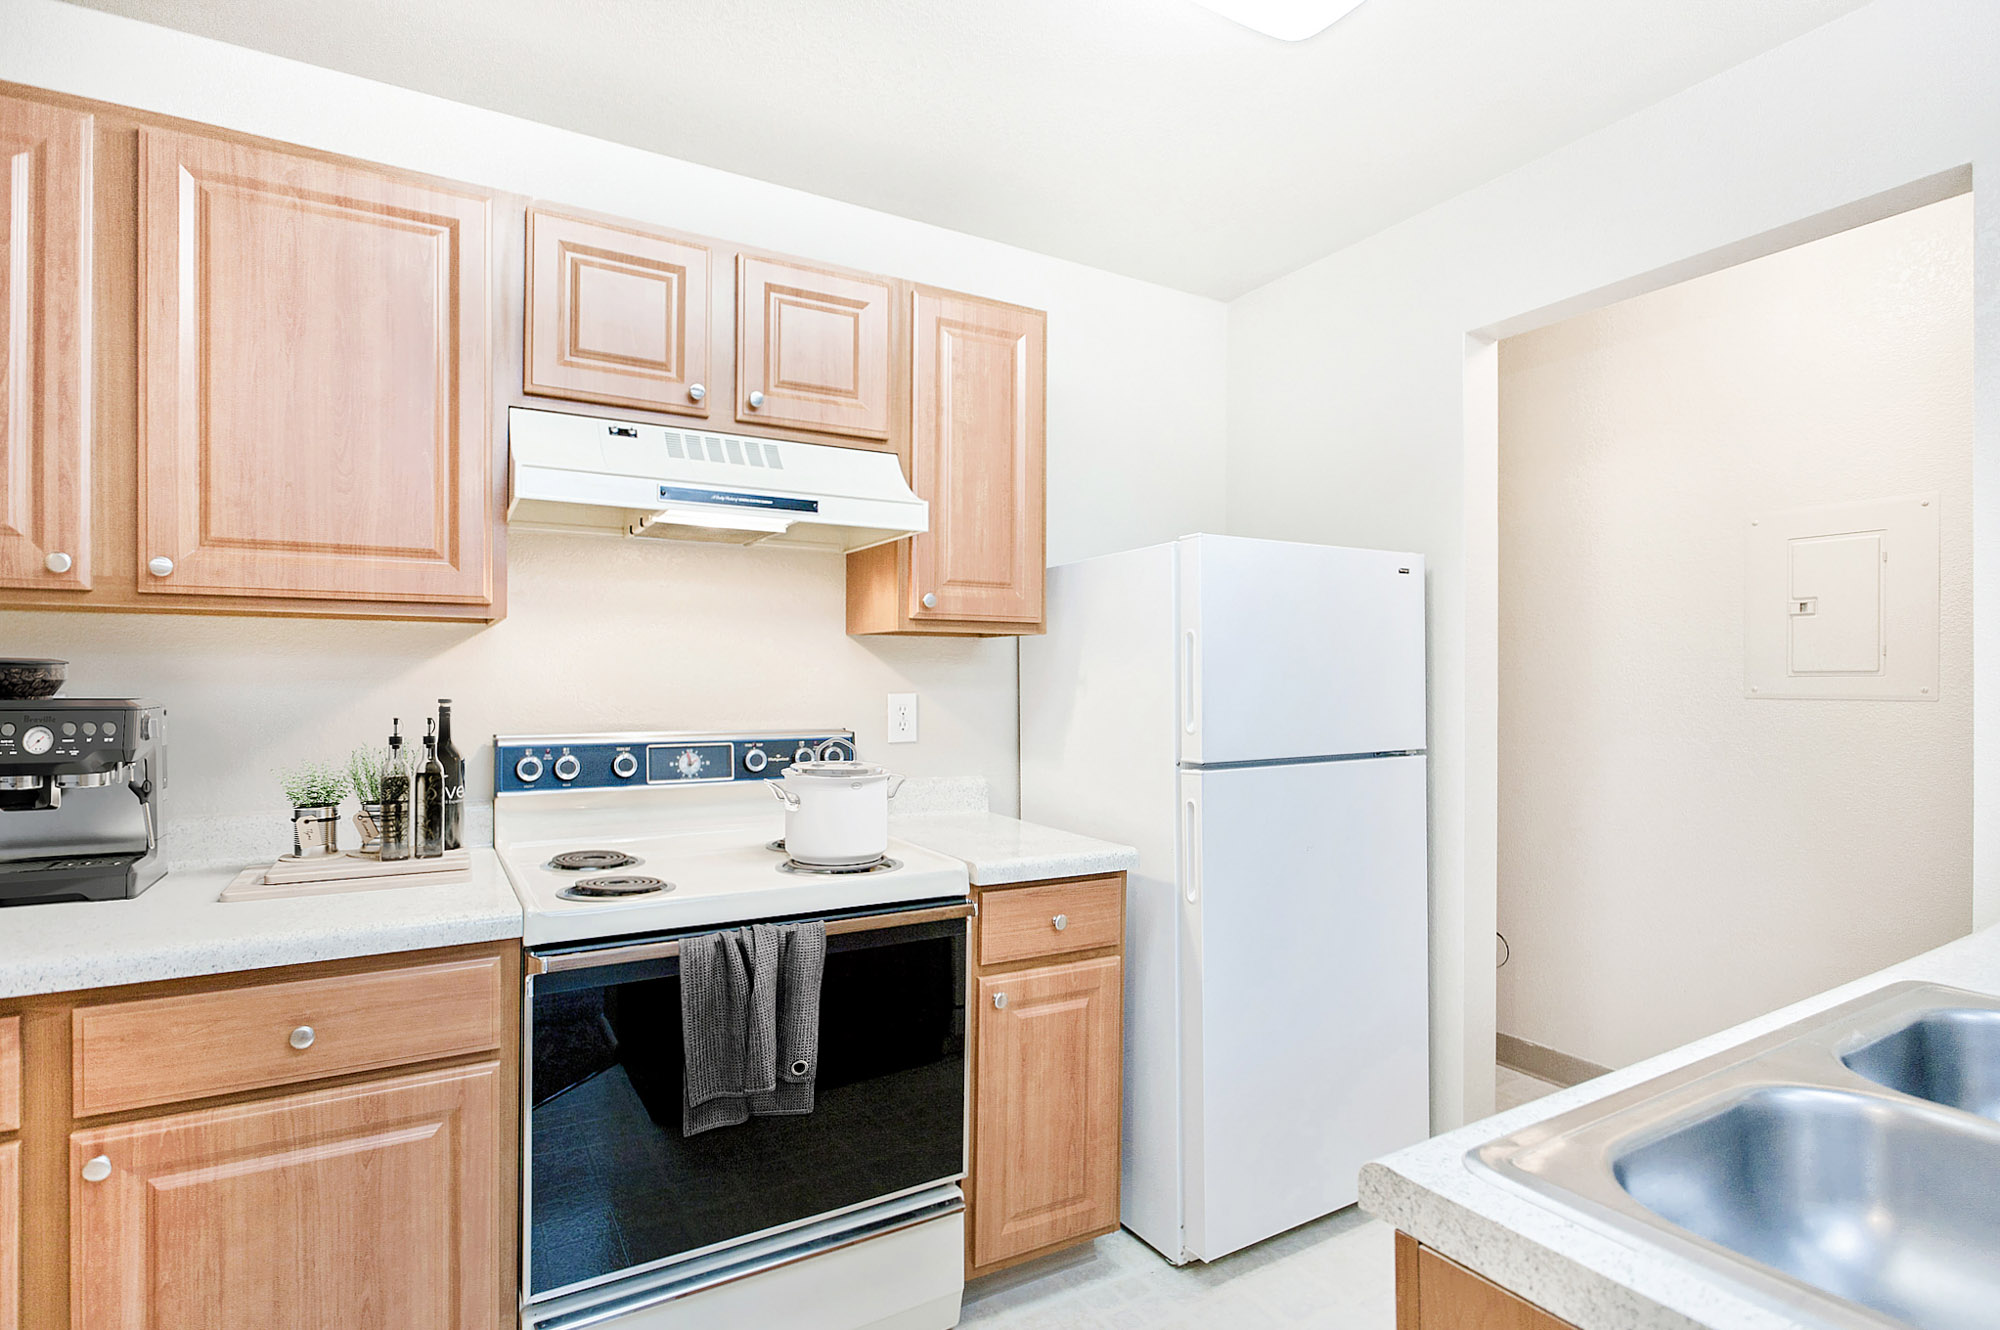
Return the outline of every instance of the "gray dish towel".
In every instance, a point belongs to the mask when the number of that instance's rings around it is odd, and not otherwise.
[[[826,947],[824,924],[812,921],[781,925],[760,924],[681,940],[681,1017],[685,1051],[684,1136],[745,1122],[752,1116],[801,1115],[812,1112],[817,1063],[820,994]]]

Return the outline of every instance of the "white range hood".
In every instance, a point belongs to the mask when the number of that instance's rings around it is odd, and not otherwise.
[[[768,543],[852,552],[928,530],[928,505],[911,491],[893,453],[752,437],[518,407],[509,408],[511,496],[508,513],[511,523],[622,533],[632,536],[744,544]]]

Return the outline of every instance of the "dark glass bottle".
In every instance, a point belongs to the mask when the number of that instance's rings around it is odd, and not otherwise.
[[[437,752],[436,723],[430,720],[424,740],[424,751],[413,786],[413,814],[415,821],[415,853],[418,858],[439,858],[443,851],[444,773]]]
[[[384,765],[381,778],[380,858],[384,861],[409,859],[412,855],[411,774],[409,761],[403,752],[399,718],[392,722],[388,757]]]
[[[442,843],[445,851],[463,848],[463,820],[465,785],[464,758],[451,740],[451,699],[439,699],[437,756],[442,769],[443,809]]]

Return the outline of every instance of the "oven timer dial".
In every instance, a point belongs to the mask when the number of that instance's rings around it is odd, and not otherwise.
[[[693,749],[687,749],[677,756],[674,763],[675,769],[682,778],[697,778],[704,768],[705,762],[701,754]]]
[[[530,753],[522,756],[515,765],[514,772],[517,778],[525,784],[533,784],[543,775],[544,766],[540,757]]]
[[[630,779],[635,775],[638,769],[638,762],[635,756],[629,752],[620,752],[614,758],[611,765],[613,774],[620,779]]]
[[[758,773],[764,770],[768,763],[768,756],[762,748],[753,746],[745,752],[743,762],[745,769],[753,773]]]
[[[552,770],[558,779],[566,782],[575,780],[580,773],[581,767],[579,759],[573,754],[565,753],[555,760]]]

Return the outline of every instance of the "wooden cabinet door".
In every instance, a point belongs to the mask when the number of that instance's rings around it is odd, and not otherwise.
[[[1109,1230],[1118,1224],[1122,1063],[1122,960],[1107,958],[980,978],[976,1070],[972,1265],[983,1266],[1065,1240]]]
[[[912,619],[1038,623],[1042,619],[1045,552],[1045,315],[1037,311],[942,292],[918,291],[914,301],[914,355],[911,477],[914,490],[929,503],[929,532],[912,538],[907,612]]]
[[[643,227],[572,216],[537,207],[529,208],[525,393],[703,417],[709,416],[711,316],[710,251],[706,246]]]
[[[737,301],[737,419],[742,422],[880,440],[890,436],[896,294],[893,284],[882,279],[739,254]]]
[[[92,406],[90,392],[92,220],[90,172],[92,117],[80,112],[0,96],[0,285],[0,587],[85,591],[91,587],[90,456]]]
[[[489,200],[388,171],[148,127],[140,131],[140,513],[137,575],[141,592],[482,603],[492,599]]]
[[[489,1062],[250,1104],[201,1110],[77,1133],[71,1137],[72,1330],[274,1330],[494,1330],[511,1304],[504,1288],[515,1217],[502,1214],[503,1176],[519,1165],[505,1155],[499,1064]]]
[[[18,1330],[19,1323],[22,1228],[20,1220],[20,1147],[18,1141],[0,1142],[0,1330]]]

